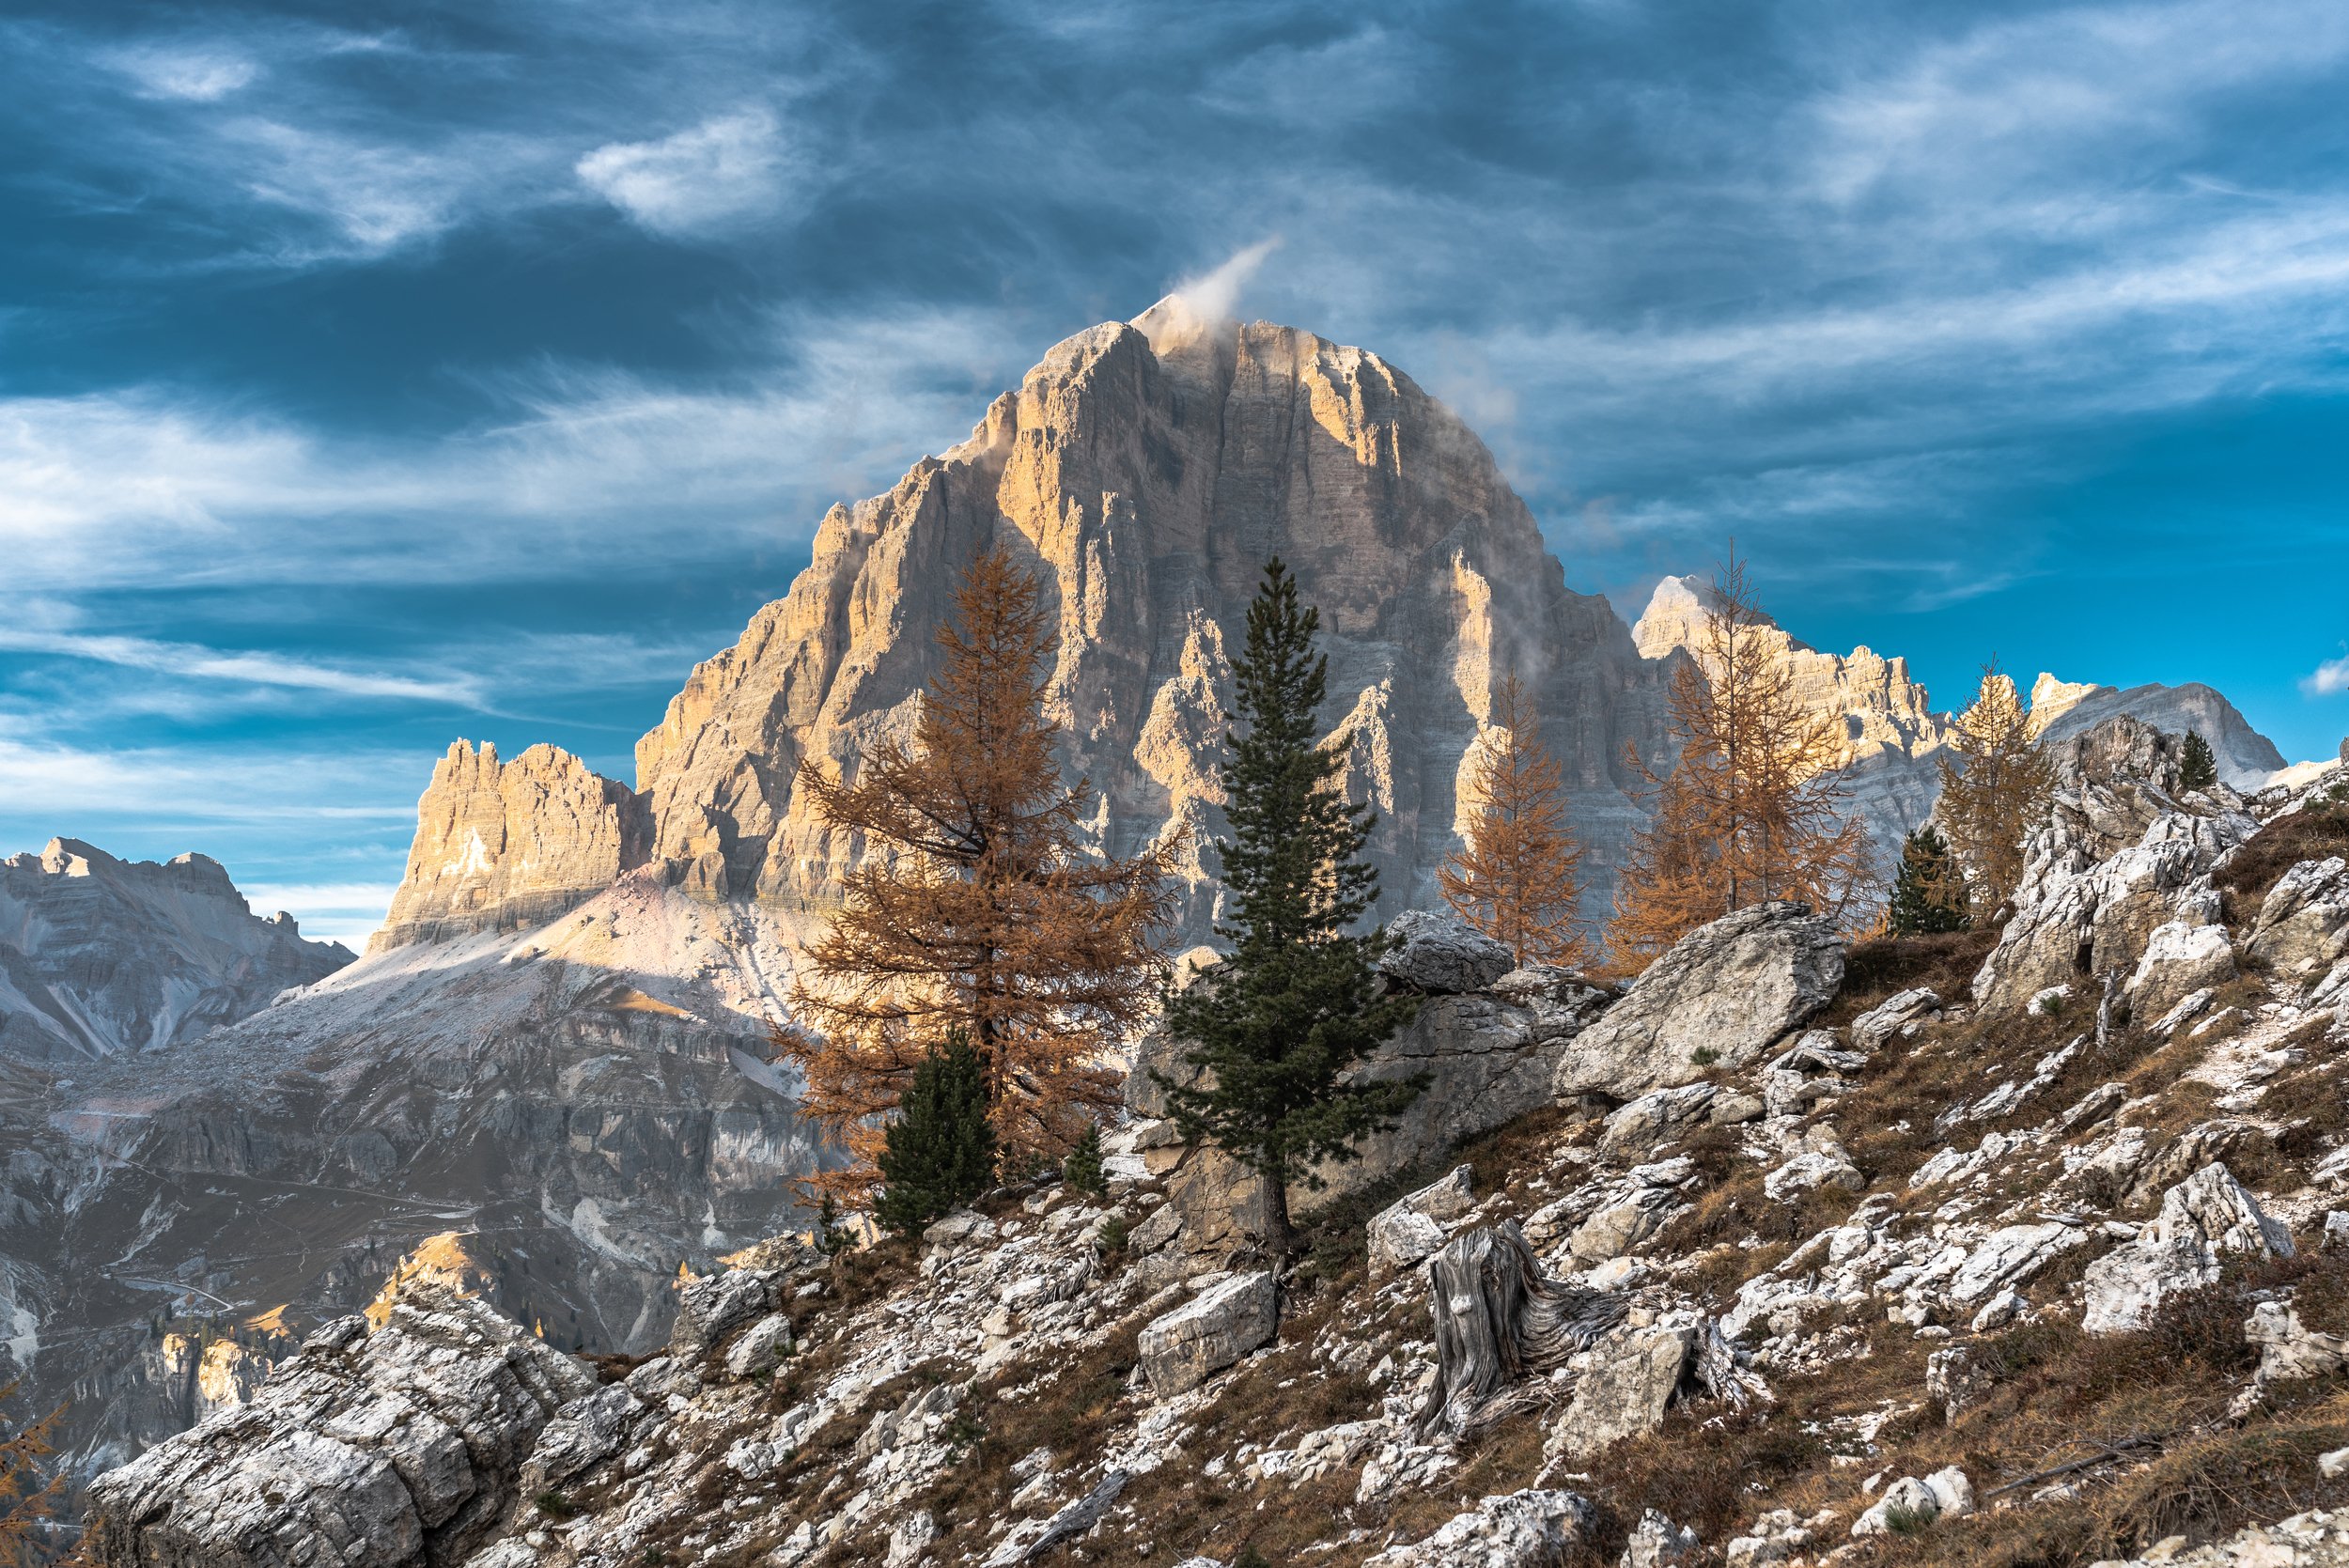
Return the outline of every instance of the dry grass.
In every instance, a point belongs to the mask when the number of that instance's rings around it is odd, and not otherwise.
[[[2263,827],[2212,878],[2221,894],[2223,918],[2229,924],[2240,926],[2254,919],[2264,897],[2285,872],[2299,862],[2349,855],[2349,802],[2311,806]]]
[[[1964,932],[1881,938],[1854,944],[1847,953],[1844,979],[1838,995],[1817,1022],[1819,1028],[1843,1025],[1902,990],[1920,986],[1930,987],[1947,1004],[1962,1003],[1968,996],[1973,976],[1997,942],[1998,931],[1986,927]]]

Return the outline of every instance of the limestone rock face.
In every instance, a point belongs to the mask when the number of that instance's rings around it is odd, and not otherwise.
[[[2338,856],[2296,863],[2277,882],[2263,900],[2248,953],[2254,961],[2288,977],[2305,979],[2322,975],[2349,951],[2349,861]]]
[[[2259,824],[2232,811],[2206,816],[2183,809],[2154,783],[2105,768],[2150,765],[2138,743],[2151,732],[2124,718],[2108,721],[2074,745],[2064,776],[2077,782],[2057,791],[2049,825],[2035,833],[2000,940],[1975,977],[1971,990],[1978,1004],[1991,1012],[2017,1011],[2040,991],[2108,973],[2127,980],[2145,959],[2155,930],[2174,924],[2190,928],[2216,926],[2221,908],[2209,877],[2220,858],[2251,837]],[[2139,1015],[2148,1021],[2206,979],[2192,979],[2199,972],[2223,977],[2233,966],[2203,937],[2170,932],[2145,982]]]
[[[1628,995],[1566,1045],[1554,1083],[1560,1095],[1598,1092],[1625,1098],[1692,1081],[1715,1063],[1743,1066],[1826,1005],[1843,980],[1844,944],[1832,921],[1792,902],[1770,902],[1738,911],[1689,933],[1651,965]]]
[[[316,982],[353,960],[340,944],[303,940],[291,915],[256,917],[221,865],[202,855],[182,855],[166,863],[125,862],[80,840],[57,838],[40,852],[0,859],[0,1055],[25,1061],[70,1061],[163,1049],[262,1009],[281,991]]]
[[[2238,789],[2254,790],[2285,766],[2285,759],[2270,739],[2259,734],[2220,692],[2199,682],[2171,687],[2150,683],[2123,691],[2107,686],[2062,682],[2043,672],[2031,690],[2030,710],[2034,726],[2046,740],[2060,741],[2077,737],[2114,715],[2126,714],[2159,731],[2180,737],[2188,730],[2198,731],[2212,747],[2221,783]]]
[[[1420,1543],[1389,1548],[1367,1560],[1363,1568],[1449,1568],[1472,1563],[1481,1568],[1542,1568],[1568,1560],[1588,1543],[1597,1525],[1596,1510],[1578,1493],[1548,1489],[1530,1489],[1484,1498],[1476,1508],[1460,1514]]]
[[[2143,955],[2125,986],[2134,1015],[2151,1019],[2161,1017],[2186,997],[2203,988],[2215,987],[2234,977],[2237,969],[2225,927],[2213,924],[2196,925],[2175,921],[2157,926],[2147,936]]]
[[[596,1382],[585,1368],[476,1302],[424,1286],[395,1306],[386,1327],[370,1335],[356,1317],[328,1326],[274,1374],[252,1403],[211,1419],[93,1483],[88,1544],[94,1560],[124,1568],[280,1568],[294,1542],[329,1546],[342,1564],[380,1568],[460,1561],[505,1516],[531,1446],[559,1407],[593,1395]]]
[[[1426,1074],[1428,1085],[1391,1129],[1366,1137],[1353,1160],[1322,1165],[1316,1172],[1332,1194],[1349,1192],[1438,1157],[1449,1148],[1548,1104],[1562,1054],[1609,1001],[1606,993],[1562,970],[1514,970],[1492,991],[1426,998],[1414,1019],[1351,1072],[1354,1081],[1383,1081]],[[1255,1213],[1254,1179],[1210,1148],[1178,1152],[1170,1128],[1164,1152],[1172,1200],[1199,1218],[1185,1224],[1190,1250],[1219,1256],[1239,1238],[1229,1217]],[[1125,1091],[1128,1108],[1144,1118],[1165,1118],[1169,1105],[1153,1074],[1181,1084],[1197,1081],[1179,1043],[1159,1030],[1141,1040]]]
[[[1574,1398],[1551,1435],[1548,1451],[1577,1460],[1597,1454],[1618,1440],[1654,1429],[1661,1421],[1671,1399],[1679,1387],[1695,1346],[1696,1330],[1687,1326],[1619,1328],[1603,1337],[1567,1364],[1577,1372]]]
[[[1905,657],[1884,658],[1863,645],[1843,657],[1813,649],[1771,622],[1753,629],[1776,663],[1787,670],[1796,697],[1812,713],[1834,719],[1843,784],[1850,793],[1850,809],[1867,820],[1880,853],[1896,853],[1902,835],[1924,822],[1939,794],[1936,757],[1952,737],[1948,715],[1934,711],[1926,689],[1911,679]],[[1667,576],[1658,584],[1632,632],[1641,654],[1660,660],[1678,653],[1694,656],[1703,647],[1705,613],[1712,600],[1710,586],[1697,577]]]
[[[2118,1248],[2091,1265],[2085,1276],[2086,1303],[2081,1326],[2093,1334],[2127,1331],[2146,1327],[2162,1300],[2172,1293],[2204,1286],[2218,1279],[2220,1253],[2290,1257],[2295,1252],[2288,1229],[2263,1212],[2224,1164],[2213,1161],[2167,1190],[2155,1228],[2133,1243]]]
[[[1073,739],[1066,763],[1099,793],[1098,842],[1116,854],[1171,838],[1193,878],[1183,918],[1190,940],[1205,939],[1215,895],[1199,846],[1222,823],[1214,771],[1246,610],[1268,555],[1282,554],[1321,612],[1331,680],[1324,731],[1347,753],[1346,788],[1380,814],[1372,853],[1384,879],[1384,913],[1432,901],[1434,867],[1452,847],[1459,771],[1501,672],[1517,667],[1532,681],[1548,741],[1564,760],[1575,819],[1605,883],[1637,813],[1623,792],[1622,748],[1659,746],[1656,675],[1603,598],[1574,593],[1483,444],[1450,412],[1379,356],[1273,324],[1203,324],[1171,303],[1128,324],[1104,323],[1061,343],[952,451],[920,462],[888,493],[832,510],[819,530],[811,567],[728,649],[700,665],[636,753],[655,857],[689,863],[717,855],[730,894],[821,901],[854,850],[816,825],[794,788],[801,763],[851,770],[866,746],[909,725],[960,563],[988,539],[1005,540],[1048,586],[1063,639],[1050,703]]]
[[[1440,1249],[1446,1240],[1443,1221],[1458,1219],[1471,1210],[1470,1168],[1463,1164],[1434,1184],[1401,1198],[1373,1218],[1365,1227],[1370,1263],[1375,1275],[1391,1275],[1415,1265]]]
[[[550,745],[532,746],[509,763],[501,763],[494,746],[459,740],[440,761],[422,798],[405,877],[370,952],[488,931],[512,931],[540,924],[588,900],[642,860],[637,802],[626,786],[594,774],[577,758]]]
[[[1600,1002],[1600,992],[1577,986],[1563,997],[1518,1007],[1489,993],[1429,998],[1415,1019],[1350,1076],[1357,1081],[1389,1080],[1426,1073],[1428,1085],[1391,1130],[1367,1137],[1356,1160],[1322,1169],[1321,1175],[1338,1191],[1350,1190],[1425,1161],[1461,1141],[1486,1133],[1547,1103],[1560,1057]]]

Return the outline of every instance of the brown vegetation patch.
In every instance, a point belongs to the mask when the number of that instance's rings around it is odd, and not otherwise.
[[[1820,1018],[1818,1027],[1843,1026],[1902,990],[1922,986],[1935,991],[1946,1006],[1967,1001],[1974,975],[1996,944],[1999,932],[1986,926],[1968,931],[1878,938],[1854,944],[1847,952],[1844,978],[1836,998]]]
[[[2222,896],[2222,918],[2231,925],[2241,926],[2255,919],[2263,900],[2288,869],[2300,862],[2349,855],[2349,802],[2310,806],[2263,827],[2212,876]]]

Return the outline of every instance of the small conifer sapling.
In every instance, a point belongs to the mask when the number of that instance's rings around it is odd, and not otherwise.
[[[2185,737],[2179,781],[2181,792],[2207,791],[2218,782],[2215,753],[2198,731],[2188,730]]]
[[[931,1223],[988,1190],[996,1176],[996,1141],[989,1117],[986,1065],[966,1032],[958,1029],[917,1065],[910,1082],[887,1127],[878,1164],[883,1184],[874,1213],[885,1228],[910,1239]]]
[[[1091,1197],[1106,1196],[1107,1185],[1098,1123],[1089,1123],[1081,1134],[1063,1164],[1062,1172],[1064,1183],[1070,1191]]]

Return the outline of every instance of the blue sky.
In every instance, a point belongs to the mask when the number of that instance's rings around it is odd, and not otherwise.
[[[2217,683],[2293,757],[2332,754],[2349,712],[2349,8],[2333,0],[2120,5],[1641,4],[857,4],[62,5],[16,0],[0,34],[0,853],[69,832],[138,857],[201,849],[314,933],[364,935],[399,873],[416,793],[451,737],[556,741],[616,776],[680,679],[801,567],[817,518],[955,441],[1050,343],[1266,245],[1239,308],[1377,349],[1463,411],[1495,447],[1578,585],[1636,609],[1661,572],[1704,568],[1734,532],[1781,620],[1815,645],[1903,652],[1945,704],[1993,651],[2024,676]]]

